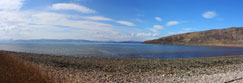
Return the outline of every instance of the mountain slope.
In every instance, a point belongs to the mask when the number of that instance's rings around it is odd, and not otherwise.
[[[205,31],[197,32],[186,33],[182,34],[174,35],[166,37],[163,37],[158,39],[145,41],[142,43],[149,44],[161,44],[178,45],[190,45],[207,46],[243,46],[243,27],[231,27],[233,28],[221,29],[217,29]]]

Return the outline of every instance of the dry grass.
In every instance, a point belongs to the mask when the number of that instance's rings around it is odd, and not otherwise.
[[[12,53],[6,52],[0,52],[0,83],[55,83],[59,81],[62,82],[60,81],[65,82],[62,80],[58,80],[57,77],[56,76],[49,73],[42,68],[41,67],[41,66],[35,63],[28,61],[26,61],[22,59],[17,56],[10,54]],[[56,79],[53,79],[54,77]]]

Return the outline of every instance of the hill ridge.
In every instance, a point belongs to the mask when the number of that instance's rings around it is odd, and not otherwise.
[[[147,44],[158,44],[175,45],[188,45],[205,46],[230,46],[243,47],[243,27],[230,27],[232,28],[221,29],[217,29],[202,31],[186,33],[178,34],[165,37],[164,37],[157,39],[145,41],[142,43]]]

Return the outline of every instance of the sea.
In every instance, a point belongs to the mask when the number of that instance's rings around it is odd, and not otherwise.
[[[58,42],[36,43],[25,43],[21,42],[23,43],[0,43],[0,50],[14,51],[21,52],[33,53],[42,54],[47,54],[61,56],[65,56],[86,57],[107,58],[120,58],[124,59],[131,58],[136,58],[157,59],[176,59],[193,58],[208,57],[221,56],[242,55],[243,55],[243,48],[233,47],[216,47],[198,46],[194,46],[172,45],[154,45],[150,44],[130,43],[90,43],[68,42]]]

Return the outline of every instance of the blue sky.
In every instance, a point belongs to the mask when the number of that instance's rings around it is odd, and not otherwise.
[[[243,11],[241,6],[243,1],[239,0],[169,0],[10,0],[0,0],[0,33],[1,39],[84,39],[88,40],[111,41],[128,41],[132,40],[139,41],[148,40],[176,34],[189,32],[232,27],[243,27]]]

